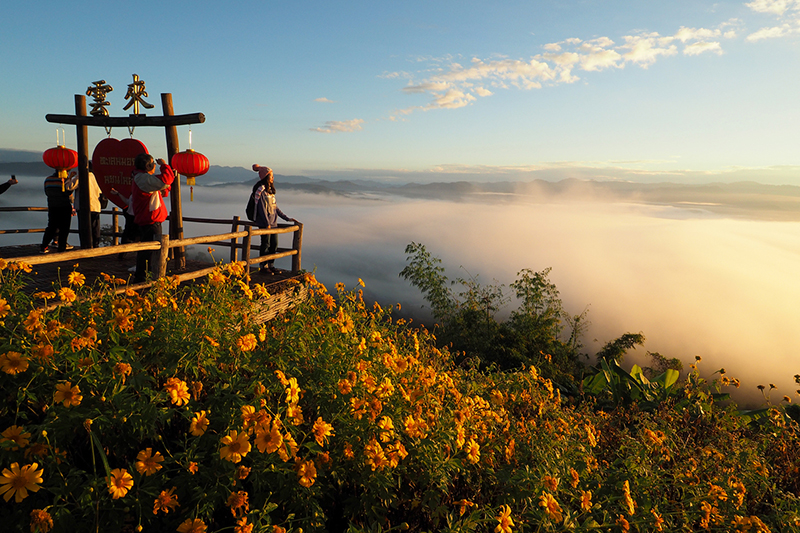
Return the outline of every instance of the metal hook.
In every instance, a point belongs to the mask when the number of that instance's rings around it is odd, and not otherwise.
[[[107,134],[108,138],[112,137],[111,136],[111,133],[113,128],[108,126],[104,126],[104,128]]]
[[[133,134],[135,129],[135,126],[127,126],[128,130],[130,134],[130,138],[133,138]]]

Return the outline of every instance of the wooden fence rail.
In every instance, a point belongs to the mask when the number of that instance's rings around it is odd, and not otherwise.
[[[198,244],[212,244],[231,248],[230,262],[242,263],[248,273],[251,265],[258,265],[264,262],[292,256],[292,272],[296,273],[301,270],[301,257],[303,224],[280,224],[275,228],[265,229],[257,228],[254,223],[247,221],[240,221],[238,216],[231,219],[214,219],[183,217],[184,222],[231,225],[231,232],[171,240],[168,234],[162,235],[161,240],[126,244],[118,244],[119,230],[118,218],[121,213],[116,207],[112,210],[100,212],[112,215],[112,233],[113,245],[90,249],[77,249],[65,252],[8,258],[13,261],[24,262],[31,265],[37,265],[114,255],[120,253],[150,250],[155,252],[150,263],[154,280],[165,276],[170,255],[170,250]],[[279,248],[274,254],[252,257],[251,250],[260,248],[252,245],[253,236],[293,233],[292,248]],[[208,268],[177,274],[178,280],[184,281],[201,277],[210,274],[216,267]],[[2,207],[0,211],[46,211],[48,208],[22,207]],[[44,231],[43,229],[19,229],[17,230],[0,230],[0,234],[5,233],[30,233]],[[148,286],[149,282],[137,286]],[[245,229],[239,230],[239,225]]]

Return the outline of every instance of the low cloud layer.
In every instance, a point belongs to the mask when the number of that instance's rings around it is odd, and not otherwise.
[[[605,343],[626,332],[644,332],[647,344],[628,355],[626,363],[648,364],[646,350],[681,359],[688,366],[696,354],[703,358],[700,368],[707,375],[720,368],[743,381],[739,398],[758,401],[757,384],[777,384],[776,401],[786,394],[796,399],[792,376],[800,372],[795,352],[800,344],[800,289],[795,270],[800,260],[800,223],[730,219],[694,205],[685,208],[585,198],[567,201],[553,197],[549,202],[495,201],[490,194],[455,201],[403,199],[395,196],[362,199],[296,192],[278,183],[278,201],[283,211],[305,223],[303,265],[331,288],[339,281],[353,288],[361,277],[366,283],[368,295],[386,304],[401,303],[405,310],[419,314],[423,303],[420,293],[397,275],[405,266],[404,246],[413,241],[424,243],[431,253],[441,258],[450,278],[478,275],[483,282],[511,283],[522,268],[540,270],[552,266],[551,279],[559,288],[567,311],[578,314],[588,307],[591,326],[583,342],[591,355]],[[195,201],[183,204],[186,216],[229,218],[235,214],[242,216],[248,185],[219,188],[195,187]],[[6,206],[12,192],[19,203],[43,204],[37,183],[24,182],[1,198]],[[44,213],[30,213],[24,222],[4,222],[3,227],[28,227],[37,216],[44,225]],[[187,236],[210,233],[214,228],[186,224]],[[19,234],[14,238],[35,243],[39,237]]]

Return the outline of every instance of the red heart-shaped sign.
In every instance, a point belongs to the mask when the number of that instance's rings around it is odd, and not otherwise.
[[[93,173],[102,192],[108,199],[119,207],[124,208],[126,202],[110,192],[113,187],[124,197],[129,199],[131,192],[132,173],[136,156],[142,153],[149,153],[143,143],[138,140],[130,138],[119,140],[111,138],[106,138],[96,145],[92,158]]]

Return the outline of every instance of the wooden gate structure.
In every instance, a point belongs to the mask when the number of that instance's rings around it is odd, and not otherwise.
[[[75,95],[75,115],[46,114],[45,119],[51,123],[75,125],[77,136],[79,191],[80,205],[89,206],[89,168],[88,126],[109,128],[116,127],[125,127],[132,131],[137,127],[165,127],[168,161],[171,167],[173,156],[180,151],[177,126],[203,123],[206,117],[201,113],[174,115],[171,93],[161,93],[163,116],[148,116],[138,113],[142,95],[147,96],[143,84],[134,73],[134,83],[128,87],[137,86],[137,91],[129,91],[125,98],[134,98],[128,105],[133,105],[134,113],[126,117],[114,117],[108,116],[102,101],[105,97],[105,93],[95,99],[101,103],[93,105],[92,114],[87,116],[86,95]],[[183,222],[180,183],[180,179],[176,179],[172,185],[169,235],[172,240],[179,240],[183,238]],[[90,227],[90,214],[88,209],[81,209],[79,213],[80,243],[82,248],[91,248]],[[176,248],[174,252],[175,268],[185,267],[185,248]],[[147,108],[153,106],[145,103]]]

